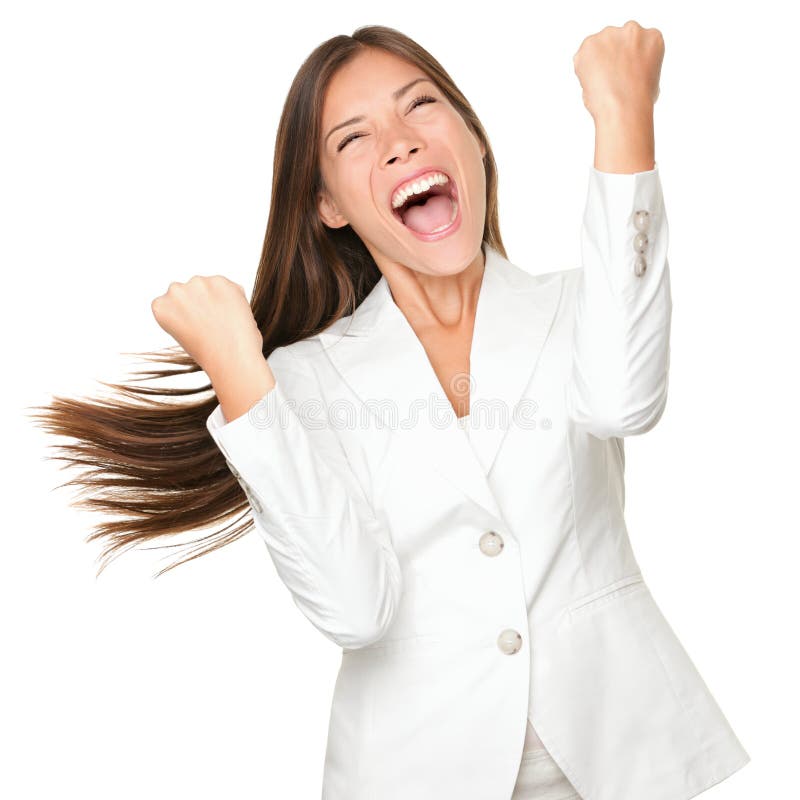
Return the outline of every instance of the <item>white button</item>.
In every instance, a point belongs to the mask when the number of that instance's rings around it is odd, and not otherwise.
[[[645,232],[649,229],[650,221],[650,213],[646,210],[637,210],[634,215],[633,221],[637,231]]]
[[[519,651],[522,645],[522,638],[518,631],[514,629],[504,629],[498,637],[497,642],[499,649],[506,654],[513,654]]]
[[[648,236],[644,233],[641,232],[636,234],[635,239],[634,237],[633,247],[636,252],[643,255],[646,251],[648,243]]]
[[[650,213],[646,210],[642,209],[635,212],[633,219],[634,225],[638,232],[634,238],[633,244],[633,248],[637,255],[634,267],[634,272],[637,277],[642,277],[645,273],[647,266],[645,255],[649,242],[647,234],[650,224]]]
[[[479,546],[481,551],[488,556],[496,556],[501,552],[504,546],[504,542],[501,536],[494,531],[488,531],[480,537]]]

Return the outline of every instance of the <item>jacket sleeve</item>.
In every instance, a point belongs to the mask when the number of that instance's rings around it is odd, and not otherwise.
[[[652,170],[629,174],[605,173],[590,167],[589,185],[581,232],[582,269],[570,271],[574,289],[574,317],[571,370],[566,387],[566,411],[576,425],[601,439],[644,434],[658,423],[666,406],[670,356],[671,296],[668,258],[668,228],[657,162]]]
[[[339,646],[357,650],[383,637],[395,614],[402,589],[401,572],[388,529],[375,515],[351,468],[337,435],[327,423],[317,381],[303,361],[285,348],[277,348],[267,359],[277,383],[244,414],[228,423],[219,404],[206,421],[208,429],[250,502],[255,529],[263,538],[280,577],[289,590],[296,605],[318,630]]]

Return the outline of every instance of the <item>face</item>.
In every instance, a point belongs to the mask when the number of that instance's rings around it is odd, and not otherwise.
[[[329,84],[323,103],[320,166],[327,190],[318,196],[320,217],[331,228],[350,224],[384,273],[397,263],[430,275],[454,274],[469,266],[480,252],[486,214],[485,148],[437,86],[417,66],[384,51],[370,48],[339,69]],[[416,191],[426,192],[425,185],[418,182],[427,176],[432,179],[425,196],[397,194],[398,188],[417,182]],[[397,212],[392,206],[403,199],[406,204]],[[425,233],[439,227],[445,228],[437,233]]]

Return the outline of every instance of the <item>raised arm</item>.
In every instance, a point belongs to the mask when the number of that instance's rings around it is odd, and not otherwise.
[[[664,43],[657,29],[643,29],[633,21],[620,28],[610,27],[584,40],[573,62],[584,89],[584,100],[595,121],[595,164],[590,170],[588,192],[581,231],[582,269],[573,277],[575,310],[571,374],[566,389],[567,411],[576,424],[599,438],[621,437],[646,433],[660,420],[666,404],[670,355],[671,297],[668,258],[668,226],[658,168],[654,158],[653,106],[656,98]]]
[[[402,592],[401,569],[387,528],[376,516],[351,469],[338,437],[328,423],[314,373],[285,347],[275,349],[266,361],[262,355],[263,340],[242,287],[222,276],[193,276],[187,283],[172,282],[167,292],[154,300],[151,307],[158,322],[208,374],[219,402],[207,420],[207,428],[249,500],[256,530],[263,537],[279,574],[300,610],[326,637],[342,647],[357,649],[382,638],[394,618]]]

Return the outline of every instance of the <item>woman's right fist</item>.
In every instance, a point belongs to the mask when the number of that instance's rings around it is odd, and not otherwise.
[[[225,364],[234,361],[240,363],[263,356],[263,339],[253,315],[243,287],[221,275],[207,276],[193,276],[187,283],[171,282],[166,293],[155,298],[151,304],[151,310],[159,326],[172,336],[178,343],[209,376],[221,370]]]

